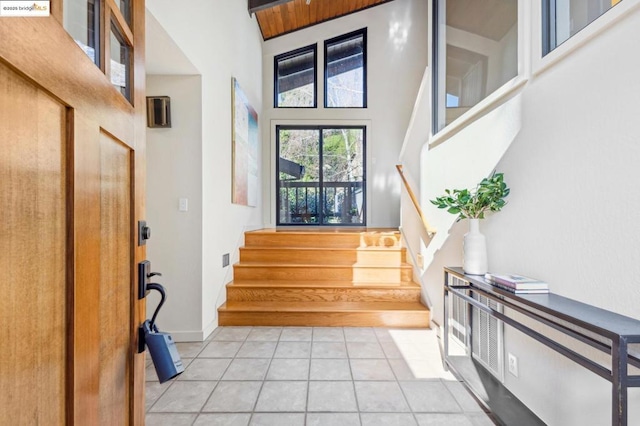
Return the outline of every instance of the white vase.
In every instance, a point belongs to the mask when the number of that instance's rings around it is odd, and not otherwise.
[[[479,230],[479,223],[480,219],[469,219],[469,232],[464,235],[463,250],[463,269],[465,273],[472,275],[483,275],[488,272],[488,265],[486,243],[486,238]]]

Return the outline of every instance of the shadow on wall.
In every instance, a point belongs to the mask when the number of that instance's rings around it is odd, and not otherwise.
[[[411,250],[424,256],[424,268],[421,275],[422,281],[425,285],[423,289],[433,303],[432,318],[441,325],[443,313],[442,268],[446,266],[459,266],[462,262],[462,240],[468,226],[466,221],[456,222],[456,216],[444,210],[440,210],[428,201],[443,194],[445,188],[473,188],[483,178],[491,173],[504,155],[521,130],[522,120],[522,94],[517,94],[465,127],[437,146],[432,148],[425,144],[422,151],[420,173],[421,206],[427,219],[437,231],[432,240],[425,239],[422,232],[417,233],[422,236],[417,243],[413,237]],[[403,229],[411,228],[415,232],[419,225],[411,215],[403,214]],[[403,199],[403,210],[413,209],[411,205],[406,204]]]
[[[422,275],[422,281],[427,284],[425,289],[430,296],[433,305],[431,313],[434,322],[440,325],[443,325],[443,299],[444,297],[443,284],[444,277],[443,268],[447,266],[461,266],[463,257],[462,246],[463,236],[468,230],[466,221],[461,221],[453,224],[449,230],[441,233],[446,233],[444,240],[439,243],[440,248],[435,251],[432,261],[424,271]],[[437,241],[431,244],[437,244]]]

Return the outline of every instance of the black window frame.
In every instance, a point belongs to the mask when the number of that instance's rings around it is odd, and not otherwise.
[[[431,114],[432,134],[437,134],[440,130],[438,124],[439,115],[437,101],[438,103],[438,95],[440,78],[440,74],[438,70],[440,48],[441,42],[439,32],[439,18],[440,8],[438,0],[433,0],[432,5],[432,17],[431,21],[432,33],[432,55],[430,67],[432,71],[432,93]]]
[[[367,73],[367,56],[368,52],[367,41],[367,27],[365,27],[324,41],[324,108],[333,109],[339,108],[348,109],[366,109],[368,104],[367,101],[368,96]],[[362,106],[328,106],[328,46],[334,44],[358,37],[362,35],[363,43],[363,102]]]
[[[556,43],[556,12],[555,14],[556,6],[556,0],[544,0],[541,2],[542,12],[542,58],[553,50],[552,43]]]
[[[283,109],[299,109],[297,108],[310,109],[317,108],[318,100],[317,102],[318,70],[317,43],[287,52],[274,56],[274,74],[273,78],[274,80],[273,102],[274,108]],[[278,106],[279,87],[278,78],[279,61],[289,59],[309,52],[313,52],[313,73],[314,77],[313,92],[313,106]]]
[[[341,124],[331,125],[291,125],[279,124],[275,126],[276,136],[276,169],[275,177],[276,199],[275,208],[276,226],[297,226],[346,227],[367,227],[367,125],[345,125]],[[323,131],[327,129],[361,129],[363,133],[362,161],[363,173],[362,183],[363,193],[363,204],[362,223],[358,224],[350,223],[322,223],[322,209],[320,209],[320,218],[318,223],[295,223],[281,222],[280,214],[281,208],[280,185],[280,165],[278,159],[280,152],[280,130],[315,130],[319,132],[319,188],[322,188],[324,175],[323,170],[323,157],[322,153],[323,141]],[[323,191],[319,190],[320,198]]]

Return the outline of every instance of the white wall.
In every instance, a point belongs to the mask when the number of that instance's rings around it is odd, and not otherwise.
[[[147,96],[171,96],[172,127],[165,129],[147,128],[147,220],[152,230],[152,236],[147,245],[147,255],[151,262],[153,271],[161,272],[163,277],[154,277],[155,281],[165,286],[168,297],[157,320],[160,329],[171,331],[176,339],[196,339],[202,330],[202,311],[201,307],[202,287],[202,162],[202,92],[200,76],[147,76]],[[155,291],[148,296],[148,316],[152,314],[160,298]],[[178,198],[187,198],[189,210],[183,213],[178,210]]]
[[[198,330],[204,337],[218,325],[216,309],[225,299],[224,285],[232,279],[231,267],[222,268],[222,254],[231,253],[231,263],[237,260],[237,248],[241,244],[244,230],[262,227],[262,201],[259,193],[258,207],[252,208],[231,204],[231,77],[236,77],[262,122],[262,41],[255,19],[248,16],[246,2],[234,0],[194,0],[187,2],[178,2],[167,0],[156,0],[147,3],[147,7],[185,55],[201,74],[202,88],[202,130],[201,157],[195,167],[201,168],[202,219],[201,272],[201,297],[197,305],[189,308],[202,311]]]
[[[275,226],[275,142],[273,138],[275,125],[284,122],[302,124],[363,124],[368,127],[367,152],[367,184],[368,210],[367,225],[374,227],[397,227],[399,223],[400,180],[395,169],[405,133],[427,61],[427,2],[423,0],[397,0],[395,1],[265,42],[263,52],[263,89],[264,109],[263,134],[264,152],[270,154],[263,157],[264,171],[264,204],[265,222]],[[366,109],[323,109],[323,59],[324,40],[359,29],[367,27],[368,49],[367,54],[368,92]],[[318,109],[273,109],[273,59],[275,55],[318,42]]]
[[[433,316],[442,321],[442,266],[461,264],[462,235],[466,232],[466,223],[453,224],[453,216],[436,209],[427,201],[441,194],[444,188],[471,187],[493,168],[485,160],[491,158],[512,189],[505,210],[485,220],[481,226],[488,239],[489,269],[495,272],[515,272],[547,280],[553,292],[639,319],[640,289],[636,278],[640,270],[640,250],[635,214],[640,209],[639,172],[640,157],[638,105],[640,57],[634,54],[640,34],[640,2],[628,0],[612,10],[620,19],[596,34],[589,34],[597,25],[578,34],[586,44],[570,43],[541,62],[532,55],[520,69],[530,69],[532,62],[534,74],[528,76],[528,84],[513,97],[431,149],[424,148],[421,169],[422,204],[439,233],[425,252],[429,266],[425,273],[430,290],[437,292]],[[506,351],[519,356],[519,379],[507,374],[505,384],[548,425],[610,425],[611,384],[506,326],[505,333]],[[539,15],[537,11],[525,19],[533,19],[525,53],[539,51]],[[640,424],[640,392],[632,389],[629,402],[630,414],[629,424]],[[500,149],[508,149],[501,160]]]
[[[524,95],[522,130],[497,168],[504,171],[512,188],[511,202],[504,211],[487,222],[485,229],[488,239],[492,270],[514,271],[548,280],[553,292],[625,315],[640,319],[640,287],[635,279],[640,271],[640,251],[635,213],[640,207],[640,193],[635,186],[639,180],[640,146],[637,142],[640,131],[637,96],[640,86],[637,71],[640,67],[640,57],[632,54],[640,37],[640,11],[636,8],[630,15],[532,80]],[[610,384],[560,356],[548,356],[544,350],[508,329],[505,338],[507,349],[520,356],[521,379],[507,376],[507,385],[527,402],[550,425],[610,424]],[[629,424],[640,424],[640,393],[634,391],[629,401],[631,415]],[[542,389],[556,389],[561,395],[570,395],[567,401],[552,399]],[[545,363],[540,365],[539,356],[545,356]]]

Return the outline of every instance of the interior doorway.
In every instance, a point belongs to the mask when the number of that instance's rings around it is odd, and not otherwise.
[[[366,151],[366,126],[286,126],[276,126],[276,148],[278,155],[276,165],[277,209],[277,225],[347,226],[366,226],[366,169],[365,165]]]

